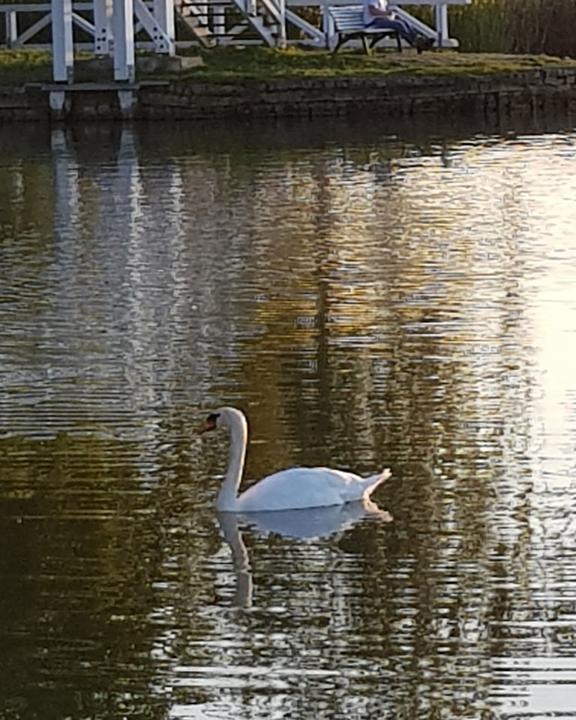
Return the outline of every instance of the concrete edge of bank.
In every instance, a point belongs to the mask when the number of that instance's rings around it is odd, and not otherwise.
[[[208,82],[200,80],[159,81],[118,87],[112,83],[86,84],[73,86],[35,85],[20,87],[0,87],[0,122],[47,121],[79,122],[101,120],[226,120],[234,118],[264,118],[340,116],[362,113],[383,113],[396,117],[436,114],[482,115],[488,117],[528,116],[541,111],[576,112],[576,68],[555,67],[493,75],[404,75],[364,77],[271,79],[267,81]]]

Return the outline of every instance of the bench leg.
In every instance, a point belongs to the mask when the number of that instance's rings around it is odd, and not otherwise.
[[[362,41],[364,49],[366,55],[370,55],[371,53],[371,46],[369,46],[368,41],[366,35],[362,35]]]
[[[376,44],[390,35],[386,35],[382,36],[377,35],[372,38],[370,42],[370,49],[375,48]],[[399,52],[402,52],[402,44],[400,34],[396,32],[394,32],[393,36],[396,40],[397,47]]]
[[[375,47],[376,45],[382,38],[378,36],[376,36],[372,38],[370,42],[370,50],[372,51]]]

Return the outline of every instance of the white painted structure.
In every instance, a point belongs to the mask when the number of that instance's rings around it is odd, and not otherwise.
[[[8,4],[0,1],[0,15],[4,15],[5,43],[8,48],[31,47],[47,47],[33,42],[40,32],[51,26],[51,48],[53,52],[53,78],[56,83],[69,84],[73,82],[74,49],[89,49],[99,56],[113,57],[114,81],[121,83],[133,83],[135,79],[135,50],[140,47],[163,55],[174,55],[177,47],[199,44],[206,46],[233,44],[245,45],[263,41],[273,47],[284,47],[290,43],[326,48],[333,47],[334,31],[327,9],[331,6],[355,4],[353,0],[90,0],[86,1],[60,0],[40,3]],[[438,47],[457,46],[457,41],[450,39],[448,25],[448,6],[469,4],[472,0],[396,0],[395,5],[426,5],[434,8],[435,28],[425,25],[401,8],[396,10],[423,34],[434,39]],[[195,39],[186,41],[176,41],[175,13],[179,15]],[[301,15],[302,8],[319,8],[319,24],[315,25]],[[32,13],[45,13],[21,31],[20,27]],[[298,29],[298,39],[289,41],[287,28],[290,24]],[[88,40],[74,42],[74,32],[83,34]]]
[[[53,55],[53,77],[56,82],[70,82],[73,78],[74,53],[72,27],[72,0],[51,0],[52,35]]]

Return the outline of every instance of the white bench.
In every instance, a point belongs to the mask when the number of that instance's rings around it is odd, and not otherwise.
[[[401,39],[399,33],[393,29],[379,28],[371,28],[365,26],[363,16],[363,6],[351,5],[349,6],[331,6],[328,11],[334,24],[334,33],[337,37],[337,42],[332,52],[336,53],[343,43],[353,39],[361,38],[366,54],[370,54],[375,45],[381,40],[387,37],[395,37],[397,45],[398,51],[402,51]]]

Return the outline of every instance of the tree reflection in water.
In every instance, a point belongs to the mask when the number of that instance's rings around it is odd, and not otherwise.
[[[3,133],[0,218],[0,535],[7,549],[1,556],[0,624],[4,629],[0,683],[6,717],[305,718],[313,717],[486,718],[504,712],[564,712],[566,688],[573,688],[574,534],[571,519],[574,380],[571,368],[574,302],[568,288],[575,260],[570,133],[513,138],[430,128],[419,137],[362,127],[321,125],[236,135],[185,127],[165,133],[116,127]],[[393,522],[356,521],[333,535],[305,541],[279,529],[221,527],[212,506],[220,481],[221,447],[203,444],[192,433],[203,408],[228,403],[245,407],[253,423],[247,477],[262,477],[280,466],[323,463],[365,471],[391,464],[393,477],[375,499],[393,515]],[[251,583],[257,602],[239,612],[230,605],[249,596]]]

